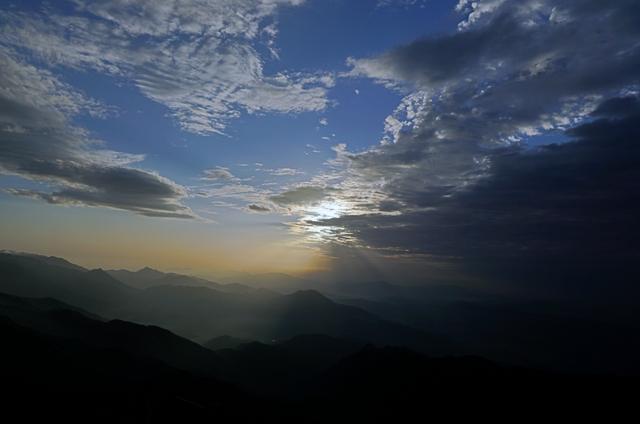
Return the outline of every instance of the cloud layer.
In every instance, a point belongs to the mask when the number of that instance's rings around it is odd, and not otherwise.
[[[55,204],[75,204],[108,207],[132,211],[141,215],[159,217],[194,218],[192,211],[179,201],[186,195],[184,188],[153,172],[133,168],[128,165],[142,160],[143,156],[120,153],[104,149],[98,141],[92,140],[85,131],[70,124],[70,117],[82,112],[98,115],[104,112],[103,107],[65,84],[50,73],[39,69],[0,51],[0,172],[19,176],[54,187],[54,191],[27,189],[8,189],[11,194],[36,198]]]
[[[72,123],[77,115],[104,115],[107,108],[65,84],[57,73],[61,70],[94,71],[135,86],[150,99],[167,106],[176,121],[184,130],[199,134],[222,133],[229,121],[242,113],[319,111],[327,107],[326,90],[335,83],[331,74],[280,73],[264,75],[264,55],[278,56],[275,46],[277,31],[275,16],[278,8],[300,5],[302,0],[225,0],[212,2],[199,0],[144,1],[108,0],[99,2],[71,0],[63,4],[44,3],[26,13],[11,9],[0,11],[0,48],[2,73],[0,171],[39,182],[47,188],[9,189],[9,193],[43,200],[53,204],[75,204],[119,208],[150,216],[190,218],[195,214],[181,202],[187,195],[186,189],[154,172],[133,168],[132,164],[143,160],[143,156],[110,151],[83,129]],[[232,198],[259,203],[267,197],[261,191],[245,185],[227,169],[219,167],[205,171],[202,180],[217,185],[205,194],[222,200]],[[296,175],[298,171],[291,168],[269,170],[274,175]]]
[[[349,206],[343,216],[312,223],[356,236],[359,245],[389,252],[435,256],[466,266],[500,269],[505,277],[511,264],[520,281],[536,260],[563,258],[565,265],[581,263],[584,269],[595,268],[594,258],[603,258],[599,265],[620,263],[620,258],[639,254],[628,234],[638,233],[631,217],[638,214],[638,151],[634,143],[638,136],[637,89],[640,79],[640,5],[635,1],[603,2],[592,0],[494,1],[460,2],[458,10],[466,15],[455,34],[418,40],[373,58],[349,59],[351,77],[367,77],[407,95],[385,123],[386,135],[378,146],[356,154],[337,148],[337,161],[345,167],[339,198]],[[532,142],[545,144],[538,136],[551,134],[558,143],[536,148]],[[558,283],[558,278],[548,279],[549,286]]]
[[[229,120],[239,116],[243,112],[279,112],[284,113],[322,110],[327,106],[326,87],[333,85],[333,77],[323,74],[280,73],[265,76],[257,43],[277,54],[273,46],[277,30],[273,16],[279,7],[299,5],[302,0],[227,0],[211,2],[202,0],[138,1],[111,0],[98,2],[73,0],[70,13],[47,5],[39,13],[29,14],[7,11],[0,13],[0,43],[8,48],[28,51],[49,65],[94,70],[133,82],[147,97],[168,107],[181,127],[193,133],[206,134],[223,132]]]

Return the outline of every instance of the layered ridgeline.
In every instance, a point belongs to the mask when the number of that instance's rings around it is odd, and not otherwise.
[[[148,268],[135,272],[123,270],[108,271],[88,270],[59,258],[4,252],[0,254],[0,292],[18,296],[55,298],[109,319],[118,319],[160,326],[188,339],[217,348],[234,347],[247,341],[258,341],[269,344],[301,335],[318,334],[380,345],[404,346],[429,354],[477,354],[500,362],[572,372],[640,374],[640,365],[637,360],[640,353],[640,322],[617,311],[587,311],[538,302],[507,299],[470,289],[442,284],[432,284],[421,287],[406,287],[380,282],[349,282],[320,284],[281,275],[267,274],[262,282],[281,277],[282,285],[274,284],[282,293],[256,283],[258,276],[241,280],[242,284],[228,282],[223,284],[189,276],[161,272]]]
[[[349,419],[354,422],[399,422],[421,414],[434,418],[441,416],[470,418],[482,413],[512,418],[516,413],[570,418],[607,413],[607,420],[633,406],[637,377],[574,375],[502,365],[478,357],[426,355],[456,349],[441,338],[380,318],[362,309],[337,303],[310,289],[285,295],[265,290],[223,285],[213,289],[215,283],[185,284],[190,277],[171,275],[171,280],[181,279],[175,286],[156,283],[168,279],[156,271],[143,270],[143,274],[158,277],[144,282],[145,289],[133,287],[100,270],[86,270],[60,259],[4,253],[0,255],[0,336],[4,342],[0,354],[0,375],[7,393],[3,398],[3,414],[20,414],[23,421],[65,418],[65,422],[276,422],[314,423]]]
[[[246,340],[253,340],[271,343],[303,334],[319,334],[381,345],[407,346],[422,352],[436,354],[451,353],[455,350],[453,344],[444,338],[384,319],[357,307],[338,304],[316,291],[306,290],[284,295],[270,291],[237,285],[218,284],[190,277],[163,273],[146,269],[141,271],[139,276],[132,277],[133,272],[90,270],[58,265],[57,261],[44,257],[3,253],[0,257],[1,292],[15,296],[56,299],[86,310],[108,319],[118,319],[159,326],[197,342],[205,342],[220,336],[227,335]]]
[[[210,350],[161,328],[102,318],[76,307],[54,299],[38,299],[0,295],[0,334],[4,343],[0,353],[0,372],[6,392],[2,401],[4,415],[19,414],[23,422],[58,419],[68,422],[244,422],[314,423],[349,419],[354,422],[396,422],[418,417],[472,418],[485,413],[495,418],[512,418],[525,411],[528,417],[546,418],[552,412],[556,418],[574,419],[588,415],[616,419],[634,406],[637,378],[573,376],[503,366],[477,357],[430,357],[404,348],[364,346],[361,342],[319,335],[300,336],[272,344],[254,342],[237,344],[233,349]]]

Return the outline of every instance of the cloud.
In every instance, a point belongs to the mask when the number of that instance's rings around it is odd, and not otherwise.
[[[429,196],[419,200],[421,193],[413,193],[412,204],[423,202],[431,208],[409,209],[401,215],[368,215],[337,218],[327,223],[331,225],[347,223],[375,246],[398,248],[408,247],[417,252],[447,256],[468,253],[478,256],[516,256],[525,251],[532,255],[573,254],[593,249],[592,253],[623,254],[628,251],[631,233],[622,230],[636,228],[632,218],[640,207],[640,198],[636,189],[640,179],[640,169],[635,165],[640,157],[640,147],[635,141],[640,134],[640,102],[636,96],[607,100],[592,114],[596,119],[567,130],[570,142],[542,146],[533,150],[517,147],[495,150],[491,157],[492,166],[488,174],[475,183],[448,196]],[[601,117],[605,113],[623,104],[627,106],[625,112]]]
[[[572,141],[529,149],[514,147],[494,151],[491,158],[492,166],[487,175],[473,185],[443,196],[413,192],[400,198],[410,199],[412,204],[427,203],[428,208],[410,208],[398,203],[390,208],[403,213],[349,215],[318,221],[313,224],[338,229],[353,236],[363,245],[391,253],[403,252],[441,258],[468,272],[477,279],[484,278],[492,285],[531,290],[556,295],[623,300],[631,293],[640,293],[635,283],[640,273],[635,264],[640,255],[635,238],[640,229],[636,218],[640,212],[640,146],[637,142],[640,136],[640,99],[627,96],[606,101],[597,108],[591,120],[566,131]]]
[[[263,71],[264,64],[255,44],[267,45],[273,52],[274,16],[280,7],[299,5],[301,0],[227,0],[212,2],[189,0],[123,2],[119,0],[96,2],[73,0],[74,7],[62,9],[50,5],[45,11],[28,14],[11,11],[0,12],[0,44],[8,49],[30,52],[37,60],[53,66],[62,66],[83,70],[93,70],[133,82],[145,96],[168,107],[180,126],[187,131],[199,134],[223,133],[228,121],[246,113],[266,112],[293,113],[324,110],[328,104],[326,96],[327,88],[333,85],[333,77],[325,74],[280,73],[265,75]]]
[[[304,174],[304,172],[298,169],[292,168],[282,167],[284,168],[266,169],[263,168],[260,170],[266,172],[270,175],[275,176],[293,176],[300,175]]]
[[[319,121],[320,124],[324,126],[327,126],[328,124],[328,119],[326,118],[321,118]]]
[[[11,194],[36,198],[54,204],[67,204],[108,207],[131,211],[141,215],[159,217],[194,218],[192,211],[180,202],[187,194],[181,186],[153,172],[133,168],[128,165],[142,160],[143,156],[106,150],[99,141],[91,139],[85,131],[68,123],[71,116],[81,113],[100,114],[103,109],[97,102],[87,98],[62,82],[50,73],[36,68],[0,51],[0,173],[16,175],[53,188],[53,192],[30,189],[7,189]]]
[[[270,200],[280,206],[287,207],[315,204],[323,200],[333,191],[332,189],[316,186],[300,186],[270,197]]]
[[[228,168],[218,166],[218,167],[211,169],[204,170],[203,173],[202,179],[208,181],[216,181],[233,180],[237,178],[230,172]]]
[[[461,2],[459,9],[466,16],[456,33],[418,40],[375,57],[349,60],[351,77],[368,77],[404,94],[404,98],[385,122],[385,135],[377,146],[355,153],[343,147],[337,148],[331,178],[339,172],[333,201],[344,206],[339,216],[300,223],[312,227],[309,232],[329,231],[351,244],[396,255],[424,255],[447,263],[457,270],[472,269],[474,278],[486,277],[487,281],[509,281],[513,287],[588,294],[603,289],[606,280],[620,289],[631,284],[624,276],[639,273],[621,264],[639,254],[629,235],[638,231],[632,217],[637,215],[638,199],[637,147],[631,144],[637,137],[637,88],[640,83],[640,5],[634,1],[603,2],[592,0],[563,0]],[[549,135],[559,143],[535,148],[540,134]]]
[[[563,96],[579,96],[636,81],[638,58],[636,42],[639,31],[632,20],[638,14],[638,4],[632,1],[622,1],[611,3],[584,0],[576,2],[553,1],[525,2],[476,2],[476,10],[489,3],[495,6],[483,15],[482,23],[474,22],[452,35],[418,40],[374,58],[350,59],[351,74],[370,77],[385,83],[423,90],[431,97],[436,95],[460,102],[465,94],[486,117],[497,120],[507,111],[514,121],[511,126],[534,123],[548,106]],[[553,20],[560,12],[568,18],[562,21]],[[610,61],[598,61],[599,57],[607,57]],[[528,101],[522,101],[522,96],[528,96]]]
[[[431,207],[441,197],[451,195],[481,180],[491,171],[494,150],[524,143],[529,137],[552,131],[562,131],[587,119],[601,98],[615,95],[640,83],[640,50],[637,43],[640,27],[634,24],[640,18],[640,6],[634,1],[604,2],[585,0],[571,1],[513,1],[461,3],[459,9],[467,11],[466,25],[454,34],[418,40],[374,58],[351,59],[352,75],[366,76],[410,91],[385,122],[385,135],[380,145],[358,154],[343,152],[341,156],[347,168],[349,192],[378,192],[380,199],[399,205],[398,212]]]
[[[271,209],[267,207],[258,205],[256,204],[251,204],[246,207],[251,211],[261,213],[266,213],[271,211]]]

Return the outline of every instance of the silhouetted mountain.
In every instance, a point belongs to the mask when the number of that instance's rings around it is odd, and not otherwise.
[[[87,269],[75,264],[70,262],[65,259],[53,256],[48,256],[35,254],[31,253],[21,252],[15,252],[7,250],[1,250],[0,254],[5,254],[22,256],[34,259],[45,264],[52,265],[63,268],[66,268],[79,271],[86,271]]]
[[[33,329],[41,333],[69,340],[79,340],[93,347],[103,349],[114,349],[134,355],[153,358],[177,368],[212,375],[221,375],[222,362],[216,354],[195,343],[179,337],[164,329],[153,326],[145,326],[119,320],[104,322],[74,307],[52,299],[25,299],[0,293],[0,315],[6,316],[16,323]]]
[[[640,325],[631,321],[621,322],[601,320],[603,314],[575,313],[564,308],[542,303],[500,303],[487,300],[470,302],[438,302],[426,304],[418,300],[375,301],[351,299],[343,302],[355,305],[384,318],[422,329],[427,332],[444,331],[446,335],[470,352],[499,361],[525,366],[576,372],[631,374],[640,375],[640,364],[636,359],[640,354]]]
[[[3,384],[3,416],[19,418],[21,422],[63,421],[68,422],[131,422],[209,422],[220,420],[227,422],[257,422],[266,418],[288,422],[289,410],[277,408],[239,390],[233,386],[202,375],[193,375],[171,367],[150,357],[127,353],[123,350],[93,346],[82,339],[68,340],[44,335],[0,316],[0,332],[4,346],[0,353],[0,374]]]
[[[165,274],[149,267],[145,267],[137,271],[131,271],[123,269],[117,270],[108,270],[107,273],[116,279],[132,287],[141,289],[153,286],[155,281],[163,277]]]
[[[135,290],[116,280],[103,271],[99,270],[91,271],[78,270],[64,264],[60,267],[57,261],[54,265],[49,261],[43,261],[37,257],[1,253],[0,258],[0,273],[2,280],[0,291],[13,295],[27,297],[52,297],[67,303],[81,307],[99,315],[109,316],[122,304],[135,293]]]
[[[143,289],[167,285],[199,287],[206,287],[225,292],[236,293],[247,293],[255,289],[239,284],[221,284],[204,279],[190,276],[172,273],[165,273],[146,267],[135,272],[127,270],[110,270],[106,272],[116,279],[134,288]]]
[[[453,351],[454,347],[446,338],[427,334],[399,324],[383,320],[374,315],[355,307],[338,304],[317,292],[308,290],[276,298],[271,302],[269,314],[277,318],[272,333],[275,339],[287,339],[299,334],[323,334],[339,338],[343,338],[375,343],[382,345],[394,345],[409,346],[422,351],[440,354]]]
[[[339,415],[343,421],[368,422],[401,422],[414,421],[418,416],[451,420],[489,417],[493,420],[509,422],[524,416],[528,419],[543,420],[552,415],[555,419],[574,420],[580,417],[611,419],[615,416],[621,419],[634,403],[632,392],[636,379],[609,377],[590,377],[555,374],[529,369],[504,367],[478,357],[459,357],[431,358],[403,348],[376,348],[369,345],[362,350],[338,362],[317,380],[313,392],[306,400],[307,405],[327,405],[318,411],[320,420]]]
[[[334,283],[326,283],[318,286],[318,290],[339,301],[364,300],[378,302],[395,302],[410,301],[425,304],[459,301],[471,301],[479,299],[486,300],[495,300],[496,296],[480,290],[451,284],[426,283],[420,286],[391,284],[384,281],[376,281],[354,282],[345,281]]]
[[[3,413],[20,412],[24,421],[63,418],[67,421],[85,422],[88,416],[99,422],[197,422],[209,421],[305,423],[350,420],[354,422],[398,422],[421,416],[475,418],[486,415],[510,419],[521,414],[541,419],[550,415],[567,420],[607,412],[607,418],[615,421],[634,407],[637,379],[563,375],[526,369],[506,367],[477,357],[454,357],[434,358],[402,348],[377,348],[357,342],[320,335],[305,335],[275,344],[249,343],[213,352],[159,328],[118,321],[103,322],[89,318],[68,305],[52,299],[23,299],[5,295],[0,298],[0,336],[4,342],[0,354],[0,376],[9,394],[3,398]],[[302,297],[308,305],[333,305],[315,293],[305,292],[292,297]],[[221,380],[232,382],[247,391],[246,393]]]
[[[271,290],[284,294],[290,294],[302,290],[309,290],[313,289],[318,290],[321,285],[317,282],[310,280],[293,276],[283,273],[265,273],[259,274],[237,273],[235,275],[223,277],[220,279],[226,283],[240,283],[240,285],[249,286],[255,288]]]
[[[271,344],[305,334],[318,334],[379,345],[406,346],[418,351],[434,354],[478,354],[500,362],[568,371],[628,374],[640,374],[640,367],[636,359],[640,353],[639,326],[575,317],[568,311],[537,304],[505,305],[485,299],[471,302],[425,302],[422,298],[398,297],[384,301],[360,299],[343,299],[356,307],[335,302],[316,291],[308,290],[282,296],[266,290],[252,289],[246,292],[225,292],[208,288],[183,285],[163,285],[143,290],[128,287],[101,270],[77,270],[59,261],[43,261],[35,256],[0,254],[0,290],[18,296],[55,298],[83,309],[78,312],[87,316],[93,313],[106,319],[118,319],[163,327],[174,333],[203,344],[219,336],[226,335],[243,340],[256,340]],[[380,290],[397,290],[383,283],[376,283]],[[172,274],[163,274],[163,278],[173,278]]]
[[[316,383],[318,378],[334,364],[343,358],[362,349],[364,343],[321,335],[301,335],[288,340],[273,344],[266,344],[255,342],[242,344],[233,349],[223,349],[216,352],[228,362],[232,374],[232,380],[253,391],[268,396],[276,395],[294,399],[303,397]]]
[[[252,342],[251,340],[243,339],[238,338],[226,335],[222,335],[214,338],[204,343],[203,342],[203,346],[211,350],[232,349],[237,348],[238,346]]]
[[[45,264],[27,258],[8,255],[0,255],[0,274],[6,276],[0,290],[15,295],[31,297],[53,297],[89,310],[109,319],[115,318],[164,327],[175,333],[199,342],[205,342],[216,336],[225,335],[251,340],[267,341],[288,339],[300,334],[322,334],[384,345],[402,345],[432,353],[452,352],[454,347],[445,339],[398,324],[382,320],[376,316],[358,308],[338,304],[315,291],[303,291],[283,296],[269,291],[256,289],[240,293],[215,290],[205,287],[163,285],[142,290],[132,288],[116,280],[102,270],[82,272]],[[156,271],[144,271],[154,275]]]
[[[0,311],[5,315],[15,318],[21,315],[13,315],[24,312],[31,314],[38,312],[44,313],[53,311],[66,310],[76,312],[88,318],[100,321],[105,321],[101,317],[69,304],[65,303],[53,298],[28,298],[13,296],[2,293],[0,293]]]
[[[334,361],[357,351],[364,347],[363,342],[337,338],[319,334],[303,334],[278,343],[276,346],[287,351],[300,355]]]

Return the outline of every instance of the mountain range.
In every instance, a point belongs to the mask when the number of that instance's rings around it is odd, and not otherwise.
[[[144,269],[136,273],[118,271],[88,270],[57,266],[50,260],[31,255],[27,256],[3,253],[0,257],[0,275],[6,276],[1,291],[7,294],[26,297],[45,297],[54,298],[93,312],[104,317],[160,326],[197,342],[204,342],[223,335],[270,343],[302,334],[321,334],[382,344],[405,345],[427,353],[444,353],[453,351],[453,343],[441,336],[427,333],[398,323],[386,320],[357,307],[339,304],[313,290],[305,290],[286,295],[267,290],[231,285],[204,284],[204,280]],[[117,280],[114,276],[120,276],[125,282]],[[139,286],[134,288],[124,282]],[[172,281],[178,284],[163,284]],[[139,288],[142,284],[148,288]]]
[[[609,420],[634,406],[638,375],[560,373],[551,369],[513,366],[465,354],[465,349],[450,339],[382,318],[362,308],[341,304],[314,290],[301,290],[289,294],[237,285],[218,284],[195,278],[145,269],[137,272],[88,270],[58,258],[4,252],[0,254],[0,336],[4,342],[0,354],[0,375],[8,392],[2,399],[4,415],[19,414],[23,422],[61,418],[68,422],[194,422],[211,421],[303,423],[335,421],[404,422],[416,416],[471,419],[482,411],[507,420],[519,413],[542,419],[552,412],[556,418],[605,417]],[[392,303],[362,299],[350,300],[384,312]],[[621,357],[634,353],[619,351]]]

